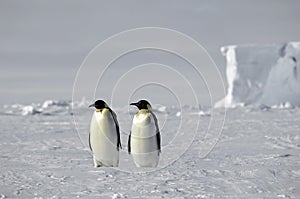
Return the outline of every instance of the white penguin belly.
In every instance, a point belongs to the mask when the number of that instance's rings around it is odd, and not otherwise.
[[[134,118],[132,127],[131,132],[131,153],[136,166],[141,167],[156,167],[158,163],[159,159],[159,155],[157,139],[156,135],[157,133],[156,127],[154,121],[152,117],[152,115],[147,113],[148,114],[139,114],[139,116],[135,116]]]
[[[117,149],[117,145],[118,139],[116,130],[116,126],[113,119],[108,110],[104,110],[101,112],[95,112],[92,119],[90,129],[90,144],[92,149],[94,160],[94,161],[98,161],[101,165],[102,166],[118,166],[119,160],[119,153]]]

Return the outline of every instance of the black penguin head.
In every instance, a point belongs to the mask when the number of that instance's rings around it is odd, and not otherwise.
[[[95,102],[95,103],[90,105],[89,107],[96,107],[94,108],[98,109],[108,108],[108,105],[102,100],[98,100],[96,101]]]
[[[130,105],[134,105],[138,107],[139,110],[143,109],[150,110],[151,108],[151,106],[149,102],[145,100],[140,100],[140,101],[135,103],[131,103]]]

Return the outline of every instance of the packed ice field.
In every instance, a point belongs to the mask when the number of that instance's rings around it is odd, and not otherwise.
[[[6,105],[1,108],[1,137],[0,144],[1,148],[0,197],[5,198],[155,198],[300,198],[300,160],[299,156],[300,142],[300,109],[296,107],[282,106],[272,107],[240,107],[227,109],[221,134],[215,129],[207,130],[211,117],[211,109],[201,110],[197,107],[184,106],[180,108],[159,106],[153,108],[158,118],[161,130],[162,144],[162,151],[158,167],[153,169],[136,168],[131,157],[126,151],[127,147],[128,131],[131,125],[131,120],[135,110],[124,108],[113,108],[117,114],[121,129],[121,136],[123,148],[120,152],[120,163],[118,168],[94,168],[91,154],[88,144],[88,136],[89,124],[93,110],[87,108],[86,104],[73,105],[68,102],[51,100],[40,104],[24,105]],[[214,109],[216,115],[224,116],[224,109]],[[210,142],[217,142],[215,146]]]

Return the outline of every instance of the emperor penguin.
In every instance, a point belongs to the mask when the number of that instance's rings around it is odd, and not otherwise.
[[[128,153],[132,155],[134,162],[137,167],[157,167],[159,161],[159,157],[161,150],[161,140],[159,128],[157,119],[154,113],[152,112],[150,103],[145,100],[141,100],[138,102],[129,104],[136,106],[139,110],[134,116],[131,130],[128,141]]]
[[[119,150],[121,147],[121,142],[120,137],[119,126],[116,115],[108,105],[102,100],[98,100],[94,102],[96,103],[90,105],[89,107],[95,107],[96,110],[93,114],[90,125],[89,141],[89,145],[92,152],[93,156],[94,167],[117,167],[119,163]]]

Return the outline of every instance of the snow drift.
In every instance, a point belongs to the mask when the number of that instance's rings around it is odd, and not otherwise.
[[[300,42],[290,42],[285,44],[263,45],[254,45],[226,46],[221,48],[221,52],[226,58],[226,72],[228,87],[226,97],[215,104],[215,107],[231,107],[242,106],[251,104],[258,105],[275,106],[288,104],[289,105],[300,106]]]

